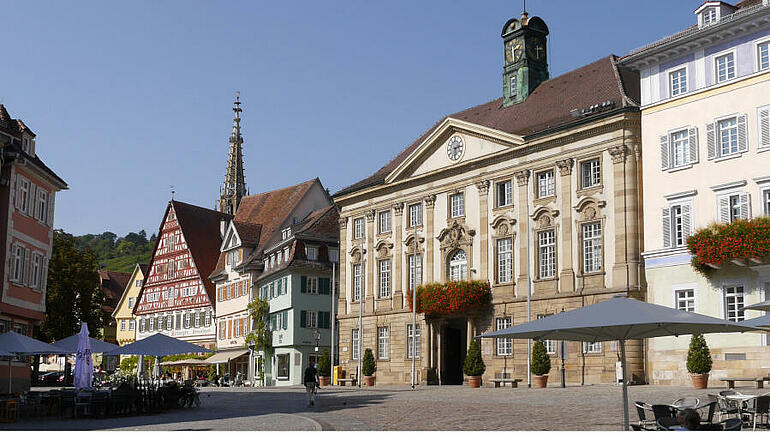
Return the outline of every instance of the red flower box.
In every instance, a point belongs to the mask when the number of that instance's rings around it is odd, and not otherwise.
[[[770,217],[760,217],[750,220],[738,220],[729,224],[716,224],[698,231],[686,241],[689,252],[693,255],[691,264],[695,270],[707,276],[714,271],[714,266],[718,267],[727,262],[737,259],[747,259],[754,263],[761,262],[760,259],[770,256]]]
[[[488,281],[477,281],[455,281],[444,283],[432,283],[421,285],[416,288],[417,296],[417,312],[423,313],[429,316],[440,314],[455,314],[464,312],[475,307],[488,305],[491,300],[491,289]],[[412,291],[407,291],[407,298],[411,310],[412,307]]]

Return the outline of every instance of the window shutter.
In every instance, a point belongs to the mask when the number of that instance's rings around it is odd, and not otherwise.
[[[43,269],[41,281],[41,287],[44,292],[47,288],[47,280],[48,272],[49,260],[45,258],[43,260]]]
[[[730,223],[730,203],[729,196],[723,196],[718,199],[719,213],[719,219],[720,223]]]
[[[29,271],[31,267],[30,266],[30,251],[29,249],[25,249],[25,251],[23,261],[23,271],[22,275],[23,283],[25,285],[29,283]]]
[[[55,194],[54,190],[49,191],[48,206],[48,217],[47,222],[48,226],[53,226],[54,216],[54,206]]]
[[[300,320],[300,326],[303,328],[307,327],[306,326],[306,312],[308,311],[303,310],[301,311]]]
[[[328,312],[323,312],[324,321],[324,325],[323,328],[328,329],[330,328],[330,312],[326,311]]]
[[[686,238],[692,235],[692,227],[691,210],[691,206],[688,204],[681,205],[682,219],[682,226],[683,236],[685,240],[686,245]]]
[[[328,278],[319,278],[319,293],[322,294],[327,294],[327,296],[330,292],[330,279]]]
[[[738,143],[739,152],[743,152],[748,150],[747,125],[747,115],[738,115],[737,118]]]
[[[759,134],[759,142],[758,147],[770,147],[770,107],[766,107],[759,110],[758,116]]]
[[[689,161],[690,164],[698,162],[698,146],[697,127],[688,127]]]
[[[717,157],[716,136],[715,127],[715,123],[708,123],[706,127],[707,138],[708,158],[709,160],[713,159]]]
[[[30,181],[30,184],[28,194],[28,201],[27,214],[33,218],[37,218],[37,189],[35,184]]]
[[[750,193],[742,193],[740,196],[740,214],[742,219],[748,220],[751,218],[750,197]]]
[[[306,293],[307,291],[307,276],[301,276],[301,293]]]
[[[283,325],[283,329],[286,330],[288,327],[288,311],[284,311],[282,314],[283,318],[283,322],[282,320]]]
[[[669,161],[669,150],[668,135],[660,136],[660,140],[661,162],[661,169],[666,170],[670,168]]]
[[[671,223],[670,208],[667,207],[662,210],[662,224],[663,244],[664,248],[671,247]]]

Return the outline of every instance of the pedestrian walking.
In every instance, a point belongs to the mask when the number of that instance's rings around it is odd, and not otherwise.
[[[310,365],[305,369],[303,378],[303,382],[305,386],[307,395],[307,406],[310,407],[314,406],[315,397],[316,391],[318,384],[318,379],[317,364],[315,365]]]

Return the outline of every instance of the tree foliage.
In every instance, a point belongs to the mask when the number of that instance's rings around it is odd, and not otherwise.
[[[372,348],[366,348],[363,356],[361,369],[364,376],[372,376],[376,371],[376,363],[374,358]]]
[[[463,365],[463,373],[468,376],[480,376],[485,372],[486,368],[481,353],[478,341],[475,338],[470,344]]]
[[[74,237],[77,246],[81,248],[90,248],[97,255],[99,263],[102,267],[108,270],[128,273],[132,272],[136,263],[148,263],[157,237],[153,234],[148,240],[146,231],[142,230],[137,233],[131,231],[123,237],[119,237],[114,233],[108,231],[101,234],[88,234]]]
[[[708,374],[711,370],[713,361],[711,357],[710,350],[702,334],[696,334],[692,336],[687,356],[687,369],[689,373],[696,374]]]
[[[318,362],[318,375],[326,377],[330,376],[331,370],[331,363],[330,352],[328,348],[324,348]]]
[[[79,248],[73,236],[57,229],[53,234],[53,249],[49,264],[46,298],[46,315],[36,334],[38,338],[49,342],[71,336],[79,331],[81,322],[86,322],[92,336],[96,336],[103,325],[102,306],[104,302],[104,293],[99,289],[98,266],[97,257],[90,248]]]
[[[247,348],[251,345],[254,345],[255,351],[263,353],[267,359],[272,352],[272,332],[268,329],[269,319],[269,304],[267,300],[257,297],[248,304],[248,309],[253,325],[252,331],[245,336],[245,344]],[[260,364],[260,370],[259,374],[260,378],[264,378],[264,364]]]
[[[550,372],[551,366],[551,361],[549,356],[547,353],[547,349],[544,343],[538,340],[534,342],[532,349],[530,370],[533,375],[546,375]]]

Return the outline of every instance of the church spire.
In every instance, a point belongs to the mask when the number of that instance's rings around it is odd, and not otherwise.
[[[243,164],[243,158],[242,149],[243,139],[240,124],[241,119],[240,115],[242,111],[240,99],[240,92],[236,92],[236,98],[233,109],[234,113],[233,128],[232,133],[229,140],[230,146],[225,182],[220,190],[219,211],[228,214],[235,214],[241,200],[246,194],[246,188]]]

